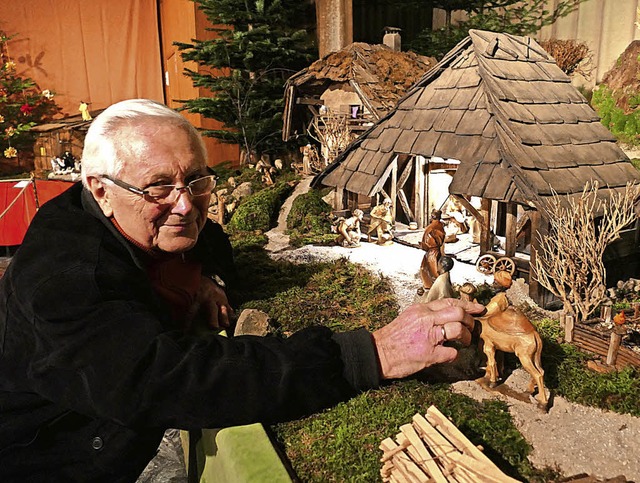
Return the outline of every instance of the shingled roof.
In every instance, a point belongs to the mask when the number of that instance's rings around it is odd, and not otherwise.
[[[428,69],[436,63],[435,59],[418,55],[413,52],[405,52],[395,51],[383,44],[372,45],[360,42],[355,42],[338,51],[330,53],[289,78],[285,90],[285,111],[295,109],[295,97],[301,93],[319,97],[329,87],[336,84],[350,85],[377,119],[383,116],[396,105],[398,101],[416,81],[420,79]],[[291,112],[285,112],[285,119],[291,117]],[[288,138],[291,133],[286,132],[283,137]]]
[[[565,194],[581,192],[588,181],[595,180],[601,186],[622,189],[629,180],[639,180],[640,176],[592,108],[548,54],[532,38],[470,29],[469,35],[418,81],[392,111],[358,139],[330,166],[314,180],[314,185],[340,186],[349,191],[369,196],[397,153],[460,160],[459,166],[449,189],[452,194],[477,196],[502,201],[512,201],[537,206],[539,201],[555,192]]]

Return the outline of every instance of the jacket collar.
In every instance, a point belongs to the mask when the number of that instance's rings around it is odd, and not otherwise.
[[[114,225],[109,218],[104,215],[97,202],[89,190],[84,187],[82,189],[81,201],[83,209],[90,214],[99,220],[118,241],[123,244],[131,256],[136,266],[142,270],[146,270],[146,264],[144,261],[144,252],[128,241],[126,239]]]

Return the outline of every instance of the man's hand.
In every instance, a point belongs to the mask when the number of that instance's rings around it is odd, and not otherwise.
[[[434,364],[454,361],[457,356],[457,349],[442,345],[447,341],[455,341],[468,346],[471,341],[471,331],[474,325],[473,315],[481,314],[485,308],[482,304],[461,301],[457,299],[441,299],[425,304],[416,304],[409,307],[393,321],[384,327],[374,332],[373,336],[380,363],[382,378],[387,379],[406,377]]]
[[[211,328],[226,328],[230,326],[231,319],[234,315],[234,312],[228,301],[227,297],[222,287],[221,287],[208,277],[202,276],[200,286],[197,295],[196,305],[198,313]]]

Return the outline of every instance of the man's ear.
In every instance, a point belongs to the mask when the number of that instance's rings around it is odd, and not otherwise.
[[[87,176],[87,182],[90,191],[100,207],[103,213],[107,217],[111,217],[113,214],[113,210],[111,206],[110,199],[110,192],[105,189],[105,184],[100,178],[92,176]]]

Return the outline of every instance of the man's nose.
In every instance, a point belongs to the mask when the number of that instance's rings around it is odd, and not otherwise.
[[[179,189],[176,200],[174,202],[172,211],[174,212],[186,214],[193,209],[193,203],[192,196],[188,189]]]

